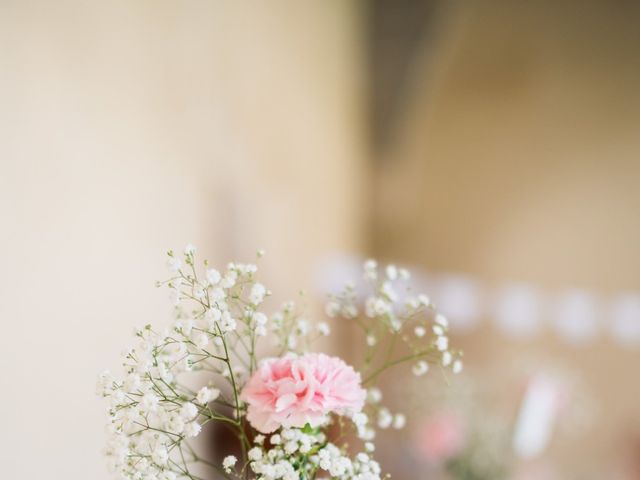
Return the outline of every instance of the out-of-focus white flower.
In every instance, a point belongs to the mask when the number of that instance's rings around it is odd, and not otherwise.
[[[439,336],[436,341],[436,346],[438,350],[442,351],[446,351],[448,347],[448,338],[444,336]]]
[[[121,390],[115,390],[111,395],[111,406],[115,409],[125,402],[126,397],[125,393]]]
[[[144,394],[140,403],[141,410],[145,413],[155,411],[158,406],[159,402],[159,398],[154,394],[150,392]]]
[[[216,400],[220,394],[220,390],[215,388],[203,387],[198,392],[196,396],[196,400],[199,404],[204,405]]]
[[[264,326],[267,324],[268,320],[267,316],[264,313],[260,312],[257,312],[253,313],[252,318],[253,321],[256,326]]]
[[[112,388],[113,378],[108,370],[105,370],[99,375],[96,386],[96,394],[105,396],[110,393]]]
[[[390,319],[390,326],[393,331],[396,332],[400,331],[400,330],[402,327],[402,323],[398,318],[394,317]]]
[[[165,428],[170,432],[175,434],[179,434],[183,433],[185,427],[185,423],[181,416],[177,413],[169,415],[168,419],[165,424]]]
[[[367,299],[365,303],[365,307],[366,315],[370,318],[372,318],[385,315],[391,312],[391,306],[389,302],[382,298],[373,296]]]
[[[364,264],[364,268],[365,272],[375,272],[377,269],[377,265],[378,267],[377,261],[373,259],[367,259]]]
[[[353,415],[351,419],[356,426],[363,426],[367,424],[368,420],[368,418],[366,414],[362,412],[358,412]]]
[[[226,473],[230,473],[237,462],[237,458],[233,455],[229,455],[224,458],[222,464],[224,469]]]
[[[381,293],[388,298],[390,302],[395,302],[398,300],[398,296],[392,285],[390,281],[385,281],[387,282],[384,282],[381,289]]]
[[[164,466],[168,463],[169,457],[169,453],[167,449],[164,445],[158,445],[154,450],[152,454],[152,459],[154,463],[160,466]]]
[[[309,324],[307,320],[305,319],[299,319],[296,323],[296,333],[300,336],[304,336],[308,334],[309,330]]]
[[[414,298],[409,298],[405,300],[405,305],[409,312],[414,311],[418,309],[420,305],[418,301]]]
[[[393,428],[396,429],[403,429],[406,424],[406,417],[404,414],[398,413],[394,415],[393,424]]]
[[[356,318],[358,314],[358,310],[357,307],[353,304],[349,304],[344,306],[342,310],[342,314],[347,318]]]
[[[393,415],[385,408],[381,408],[378,413],[378,427],[382,429],[386,429],[391,426],[394,419]]]
[[[332,318],[336,316],[340,311],[341,307],[339,303],[335,301],[329,301],[325,306],[325,311],[326,315]]]
[[[252,287],[249,297],[249,301],[254,305],[258,305],[262,303],[266,294],[266,288],[260,283],[255,283]]]
[[[196,251],[196,247],[192,244],[188,244],[185,246],[184,253],[184,254],[189,256],[194,255]]]
[[[452,370],[454,374],[458,374],[458,373],[462,372],[463,368],[463,362],[459,359],[458,359],[454,361],[453,365]]]
[[[141,386],[141,380],[139,375],[132,372],[126,378],[124,384],[124,388],[129,392],[136,392]]]
[[[398,270],[395,265],[391,264],[387,266],[385,270],[387,278],[392,281],[396,280],[398,276]]]
[[[220,318],[219,324],[221,331],[226,333],[235,330],[237,326],[237,322],[231,315],[227,310],[222,315],[221,320]]]
[[[250,264],[236,264],[235,269],[239,274],[245,277],[251,277],[257,270],[257,266],[254,264],[248,263]]]
[[[180,415],[184,421],[188,421],[193,419],[198,413],[198,409],[192,402],[188,402],[183,404],[180,410]]]
[[[176,321],[175,326],[175,330],[181,333],[185,336],[189,336],[191,334],[193,327],[193,323],[194,325],[193,319],[189,318],[185,319],[184,319]]]
[[[236,283],[238,274],[235,270],[229,270],[222,279],[221,278],[220,284],[222,288],[229,289],[233,287]]]
[[[180,269],[182,265],[181,261],[178,259],[173,257],[169,257],[167,261],[167,269],[168,269],[170,273],[177,273]]]
[[[442,314],[438,313],[435,317],[435,322],[444,328],[448,328],[449,323],[447,318]]]
[[[427,373],[429,368],[428,364],[426,361],[420,360],[422,361],[419,361],[413,366],[412,370],[413,374],[417,376],[421,376]]]
[[[201,431],[201,426],[198,422],[194,421],[191,422],[185,425],[185,427],[184,432],[187,437],[196,437]]]
[[[448,367],[451,364],[452,360],[452,355],[449,351],[445,351],[442,355],[442,364],[444,367]]]
[[[331,329],[330,331],[330,326],[325,322],[322,322],[318,323],[317,328],[318,331],[321,335],[326,336],[330,335]]]
[[[414,328],[414,332],[415,336],[419,338],[424,337],[425,333],[426,335],[426,331],[425,327],[421,326],[417,326]]]
[[[248,451],[247,455],[250,461],[257,461],[261,459],[262,457],[262,451],[259,447],[254,447]]]
[[[207,326],[210,331],[214,331],[215,324],[220,320],[222,316],[222,312],[217,308],[213,307],[208,309],[205,313],[205,319],[207,322]]]
[[[431,306],[431,301],[429,297],[427,295],[421,294],[419,295],[418,296],[418,300],[420,304],[426,307],[428,307],[430,304]]]
[[[207,282],[211,285],[216,285],[220,282],[221,278],[221,275],[218,270],[214,269],[208,269],[206,272],[206,276]]]
[[[374,388],[369,388],[367,392],[367,401],[372,404],[376,404],[380,402],[382,398],[382,393],[379,388],[372,387]]]
[[[299,446],[298,442],[294,440],[289,440],[291,441],[286,442],[284,446],[284,449],[286,453],[290,455],[297,451]]]
[[[210,297],[214,302],[218,302],[223,301],[226,297],[226,293],[223,288],[219,287],[215,288],[213,288],[210,293]]]

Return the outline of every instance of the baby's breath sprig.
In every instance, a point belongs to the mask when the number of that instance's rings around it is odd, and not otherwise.
[[[342,318],[353,321],[359,326],[365,337],[366,348],[361,370],[364,375],[363,385],[373,383],[385,370],[403,363],[414,362],[412,371],[417,377],[426,374],[430,365],[438,365],[458,373],[462,370],[462,352],[450,348],[448,334],[449,323],[447,318],[439,311],[429,297],[423,294],[413,295],[408,285],[410,274],[406,269],[399,269],[394,265],[388,265],[381,272],[376,260],[367,260],[364,265],[364,278],[369,289],[369,293],[364,300],[364,308],[359,308],[360,299],[353,284],[347,284],[341,292],[330,297],[325,310],[329,316]],[[398,343],[404,344],[404,349],[398,354]],[[380,348],[380,343],[383,339],[387,348]]]

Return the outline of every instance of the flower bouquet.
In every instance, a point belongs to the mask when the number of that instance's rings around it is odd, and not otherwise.
[[[267,315],[263,301],[272,293],[256,279],[257,267],[253,264],[229,263],[224,273],[196,261],[195,248],[189,245],[181,256],[168,252],[169,279],[157,284],[168,288],[175,306],[174,323],[165,329],[147,325],[135,331],[139,344],[124,354],[124,377],[115,380],[107,371],[99,377],[98,392],[108,400],[109,423],[106,453],[110,467],[123,480],[206,480],[216,478],[268,480],[310,480],[314,479],[377,480],[383,477],[379,464],[373,459],[375,428],[403,428],[406,418],[381,406],[381,391],[374,385],[381,374],[391,367],[411,362],[414,375],[425,375],[431,365],[457,372],[462,369],[461,353],[448,348],[447,321],[425,295],[413,295],[407,284],[409,272],[390,265],[381,272],[374,260],[364,263],[364,281],[369,293],[363,297],[354,285],[349,285],[329,298],[326,315],[354,323],[364,334],[364,358],[359,372],[339,358],[311,351],[316,340],[330,334],[330,324],[323,322],[312,325],[296,305],[291,301]],[[228,428],[237,444],[216,447],[224,452],[215,460],[193,441],[205,429],[214,424]],[[260,356],[266,350],[271,356]]]

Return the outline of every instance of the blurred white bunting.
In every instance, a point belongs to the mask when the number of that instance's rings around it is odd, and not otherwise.
[[[441,310],[449,318],[452,330],[460,333],[471,332],[484,320],[490,320],[508,338],[525,340],[534,338],[546,329],[550,329],[569,345],[585,346],[598,341],[601,335],[608,335],[619,345],[625,347],[640,347],[640,293],[623,293],[606,297],[586,289],[570,288],[557,292],[549,292],[537,286],[523,283],[506,283],[496,288],[487,286],[479,279],[471,275],[448,273],[433,274],[414,266],[406,266],[414,273],[410,285],[413,292],[424,292],[432,298]],[[347,282],[356,280],[362,275],[361,266],[364,259],[356,255],[336,254],[326,258],[320,264],[317,272],[318,288],[322,293],[335,292]]]

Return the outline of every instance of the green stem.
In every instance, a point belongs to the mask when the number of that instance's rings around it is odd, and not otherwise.
[[[427,350],[420,352],[409,355],[404,356],[390,362],[387,362],[382,366],[376,370],[362,381],[362,384],[365,385],[378,377],[382,373],[391,367],[407,361],[413,360],[432,353],[432,350]]]

